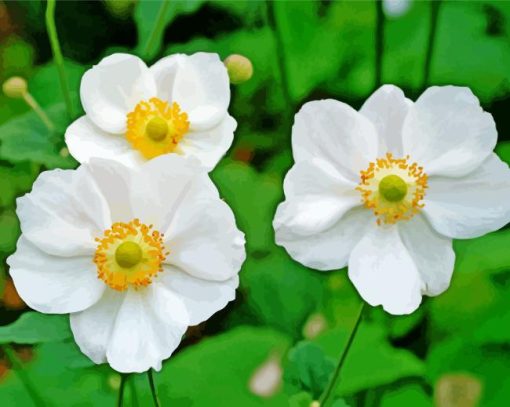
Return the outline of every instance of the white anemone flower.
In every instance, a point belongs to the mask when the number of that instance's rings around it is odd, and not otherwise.
[[[65,136],[67,145],[74,158],[82,164],[93,157],[117,160],[129,166],[136,166],[159,155],[173,153],[198,158],[206,168],[212,169],[231,146],[237,122],[226,112],[231,98],[227,70],[217,54],[207,53],[197,53],[192,55],[176,54],[163,58],[149,68],[139,57],[117,53],[104,58],[83,75],[80,88],[81,103],[86,114],[70,125]]]
[[[453,270],[455,256],[452,248],[452,239],[474,238],[499,229],[510,221],[510,170],[493,152],[498,137],[493,117],[481,108],[478,100],[468,88],[450,86],[429,88],[413,104],[396,86],[386,85],[377,90],[358,111],[343,103],[333,100],[307,102],[296,115],[292,136],[292,144],[295,163],[286,176],[284,183],[285,201],[278,206],[274,221],[277,243],[283,246],[294,259],[309,267],[321,270],[339,269],[348,265],[348,276],[364,300],[373,306],[382,305],[387,312],[394,314],[407,314],[417,309],[424,295],[435,296],[448,289]]]
[[[32,192],[18,199],[17,209],[22,231],[15,253],[7,259],[12,277],[18,293],[30,307],[43,313],[58,314],[70,313],[70,321],[75,340],[84,354],[98,364],[107,362],[118,372],[142,372],[152,368],[160,370],[162,360],[169,357],[178,345],[188,325],[195,325],[207,319],[234,298],[238,282],[238,272],[245,258],[244,235],[237,229],[232,211],[220,198],[206,171],[197,160],[166,154],[133,169],[110,160],[94,159],[75,170],[55,170],[42,173],[34,184]]]

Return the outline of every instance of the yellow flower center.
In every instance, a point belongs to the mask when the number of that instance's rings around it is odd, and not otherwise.
[[[137,288],[149,285],[158,272],[162,271],[162,264],[166,257],[162,234],[152,229],[152,225],[142,224],[137,218],[127,223],[119,222],[113,224],[111,228],[105,231],[103,237],[95,239],[98,243],[94,258],[98,275],[109,287],[122,292],[129,287]]]
[[[372,209],[377,219],[377,223],[393,224],[400,220],[409,220],[424,206],[422,202],[427,186],[427,175],[423,172],[423,168],[414,163],[409,163],[409,157],[398,159],[393,158],[392,154],[388,153],[385,158],[380,158],[370,164],[366,170],[360,172],[361,181],[356,189],[360,191],[365,207]]]
[[[181,112],[180,107],[176,102],[170,104],[157,98],[152,98],[148,101],[142,101],[138,103],[134,110],[127,115],[127,128],[126,137],[133,147],[141,153],[145,158],[150,159],[160,155],[173,152],[177,153],[181,152],[178,145],[181,140],[189,129],[189,123],[187,113]]]

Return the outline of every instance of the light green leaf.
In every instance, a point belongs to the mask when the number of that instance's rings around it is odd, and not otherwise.
[[[60,341],[71,337],[72,335],[69,324],[69,317],[66,315],[48,315],[35,312],[26,312],[20,316],[18,320],[9,325],[0,327],[0,343],[36,344],[37,343]]]
[[[257,328],[242,326],[203,341],[186,349],[173,357],[166,363],[161,373],[156,375],[160,397],[163,405],[192,405],[196,407],[225,406],[241,406],[245,407],[266,406],[279,406],[286,405],[286,396],[279,392],[268,398],[263,398],[252,393],[250,389],[250,381],[257,370],[272,356],[282,356],[288,347],[288,340],[284,335],[266,328]]]
[[[381,399],[380,407],[432,407],[433,403],[430,397],[426,393],[421,386],[414,384],[404,385],[406,386],[399,385],[394,389],[385,391]]]
[[[16,197],[21,195],[24,193],[29,191],[38,173],[37,166],[29,163],[21,163],[10,167],[4,166],[0,166],[0,207],[10,207],[14,206]]]
[[[310,407],[311,403],[314,401],[312,396],[309,393],[305,392],[301,392],[299,393],[293,394],[289,399],[289,406],[292,407]]]
[[[72,157],[68,156],[63,157],[60,153],[61,149],[65,146],[63,134],[70,120],[67,116],[67,112],[64,103],[59,103],[47,108],[46,112],[56,127],[56,132],[50,132],[45,126],[37,115],[32,110],[15,118],[0,126],[0,157],[11,162],[16,163],[26,161],[32,161],[36,163],[42,164],[49,168],[73,168],[77,165]]]
[[[6,210],[0,214],[0,252],[10,253],[14,251],[16,244],[18,238],[20,234],[20,228],[18,218],[13,210]]]
[[[385,331],[381,326],[362,321],[348,355],[343,366],[339,386],[336,390],[336,394],[341,395],[352,394],[365,389],[386,385],[403,378],[423,376],[424,370],[424,365],[422,361],[405,349],[396,349],[389,344],[385,336]],[[336,328],[326,332],[314,340],[325,352],[329,356],[337,361],[346,343],[352,324],[350,329],[342,328]]]

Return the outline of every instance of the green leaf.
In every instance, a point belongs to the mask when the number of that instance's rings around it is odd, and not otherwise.
[[[59,103],[45,109],[47,114],[56,126],[56,133],[50,132],[45,126],[35,112],[31,111],[17,117],[0,126],[0,157],[11,162],[16,163],[26,161],[32,161],[36,163],[42,164],[49,168],[74,168],[77,164],[71,156],[63,156],[59,153],[65,144],[63,135],[68,124],[70,123],[64,103]]]
[[[18,238],[20,234],[20,228],[18,218],[13,210],[8,210],[0,213],[0,252],[10,253],[14,251],[16,247],[16,243]]]
[[[333,403],[331,407],[350,407],[346,402],[344,399],[336,399]]]
[[[389,344],[385,335],[385,331],[381,326],[362,321],[342,369],[340,383],[335,393],[341,396],[355,393],[362,390],[389,384],[403,378],[423,376],[424,371],[424,363],[406,349],[396,349]],[[336,360],[340,357],[351,329],[352,325],[349,329],[342,327],[327,331],[314,341],[323,349],[326,354]]]
[[[277,182],[276,178],[257,173],[253,168],[241,163],[225,161],[213,171],[212,178],[219,190],[221,195],[231,207],[234,212],[238,226],[246,235],[246,243],[248,251],[269,251],[274,240],[274,231],[268,219],[272,219],[277,204],[281,196],[281,186]]]
[[[309,393],[305,392],[301,392],[299,393],[293,394],[289,399],[289,406],[292,407],[310,407],[311,403],[314,401],[312,396]]]
[[[29,191],[38,173],[37,166],[29,163],[20,163],[10,167],[0,166],[0,207],[12,207],[15,203],[15,198]]]
[[[19,317],[16,321],[9,325],[0,327],[0,344],[9,343],[28,344],[32,344],[48,342],[61,341],[72,336],[69,324],[69,317],[66,315],[48,315],[35,312],[26,312]]]
[[[431,384],[436,384],[441,377],[446,374],[470,374],[475,380],[479,380],[482,388],[482,396],[479,405],[486,407],[497,407],[506,405],[510,397],[510,353],[506,347],[478,347],[466,341],[461,336],[450,340],[436,343],[431,350],[427,358],[427,375]]]
[[[326,387],[333,372],[336,364],[334,359],[324,354],[323,350],[317,345],[311,342],[304,341],[299,343],[291,349],[288,355],[288,363],[286,364],[284,377],[286,388],[288,393],[308,392],[316,399],[318,399]]]
[[[256,328],[243,326],[231,330],[214,337],[208,338],[184,350],[170,359],[161,372],[156,377],[160,397],[163,405],[192,405],[196,407],[208,407],[218,405],[251,407],[260,406],[279,406],[286,405],[286,398],[280,391],[270,398],[263,398],[252,393],[249,384],[251,379],[259,367],[265,363],[272,356],[282,356],[288,347],[288,340],[284,335],[266,328]],[[144,385],[147,380],[143,378]]]
[[[297,338],[301,336],[302,328],[308,316],[318,309],[323,293],[322,277],[318,272],[312,271],[293,261],[282,249],[278,249],[262,259],[248,258],[241,273],[241,289],[245,292],[246,304],[250,311],[260,323],[277,328]]]
[[[502,142],[498,143],[495,149],[495,151],[500,158],[508,164],[510,164],[510,142]]]
[[[386,391],[381,398],[380,407],[432,407],[433,403],[422,387],[417,384],[410,384],[405,386],[399,385],[394,389]]]
[[[152,48],[146,51],[145,47],[150,37],[157,20],[162,4],[166,1],[171,1],[167,11],[163,16],[163,27],[167,27],[176,17],[182,14],[190,14],[199,9],[204,2],[204,0],[173,1],[169,0],[138,0],[134,14],[134,18],[138,34],[138,44],[136,48],[136,53],[150,60],[160,51],[163,39],[164,29],[155,33],[155,35]]]

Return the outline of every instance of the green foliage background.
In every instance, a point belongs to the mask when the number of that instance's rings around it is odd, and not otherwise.
[[[109,1],[103,2],[58,2],[56,20],[76,112],[82,112],[78,95],[81,74],[102,57],[120,50],[144,56],[148,63],[173,52],[217,51],[223,59],[234,52],[248,56],[255,66],[253,79],[232,89],[231,113],[239,123],[234,145],[211,175],[222,195],[235,212],[239,228],[246,233],[248,257],[243,268],[237,300],[208,321],[189,331],[178,351],[156,376],[162,406],[307,406],[321,394],[345,344],[361,301],[343,270],[327,273],[311,271],[292,261],[282,249],[275,246],[271,222],[277,203],[282,200],[282,180],[291,163],[290,130],[293,115],[306,100],[333,97],[358,108],[375,87],[376,9],[374,1],[316,1],[284,2],[197,0],[170,2],[163,30],[151,34],[161,1]],[[468,406],[469,393],[480,393],[479,406],[506,406],[510,398],[510,230],[505,229],[478,239],[456,242],[457,266],[448,292],[428,300],[411,316],[393,317],[378,309],[368,309],[343,370],[335,406]],[[22,101],[0,97],[0,326],[0,383],[0,406],[29,406],[34,404],[8,359],[8,350],[14,350],[46,406],[91,406],[114,405],[121,377],[106,366],[95,366],[75,347],[66,317],[39,315],[28,310],[15,298],[4,259],[14,251],[20,229],[15,213],[15,198],[29,191],[39,171],[78,166],[64,150],[63,131],[70,124],[44,25],[45,2],[0,2],[0,82],[15,74],[27,77],[30,91],[57,126],[58,138],[49,133],[37,116]],[[510,163],[510,2],[488,1],[444,1],[440,8],[429,84],[468,85],[495,117],[499,132],[498,155]],[[422,91],[431,12],[430,2],[413,2],[405,15],[385,18],[382,81],[400,86],[414,100]],[[145,375],[132,375],[127,384],[125,405],[141,406],[152,405]],[[254,393],[253,382],[267,365],[281,366],[282,376],[264,397]]]

